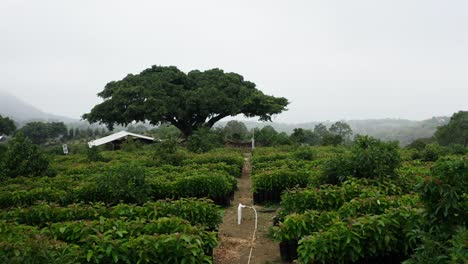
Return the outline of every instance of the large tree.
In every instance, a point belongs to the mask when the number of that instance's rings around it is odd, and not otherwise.
[[[227,140],[236,142],[240,142],[244,140],[248,139],[249,133],[249,132],[245,124],[242,122],[234,120],[232,120],[227,123],[223,129],[224,135]]]
[[[465,145],[463,146],[468,147],[468,111],[460,111],[453,114],[448,124],[443,126],[438,127],[435,133],[435,137],[439,144],[443,145],[458,144]]]
[[[121,80],[108,83],[102,92],[97,95],[105,100],[93,108],[90,113],[84,114],[83,118],[92,123],[97,122],[106,124],[110,130],[115,124],[126,125],[135,121],[149,121],[152,125],[169,124],[176,126],[186,138],[201,127],[211,128],[217,122],[225,117],[242,114],[248,117],[258,116],[262,121],[271,121],[272,115],[285,111],[289,101],[285,98],[269,96],[262,93],[253,82],[247,81],[240,75],[235,73],[226,73],[218,68],[205,71],[194,70],[187,74],[174,67],[153,66],[136,75],[130,74]]]
[[[352,134],[353,133],[351,128],[347,123],[339,121],[335,122],[337,123],[332,124],[329,130],[333,134],[341,136],[344,139],[349,139],[349,138]]]
[[[16,126],[13,120],[7,117],[2,117],[0,114],[0,136],[3,134],[7,135],[11,135],[16,129]]]
[[[29,122],[19,130],[35,144],[42,144],[46,142],[50,139],[58,138],[58,137],[66,135],[68,131],[66,127],[63,122],[54,122],[50,123],[36,122]]]

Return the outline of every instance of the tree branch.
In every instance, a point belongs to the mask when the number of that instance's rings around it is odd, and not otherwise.
[[[210,128],[213,127],[214,124],[224,118],[228,116],[228,114],[220,114],[212,118],[206,122],[206,127]]]

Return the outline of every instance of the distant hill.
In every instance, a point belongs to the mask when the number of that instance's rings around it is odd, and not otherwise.
[[[0,115],[7,116],[11,118],[20,124],[23,124],[30,121],[42,121],[51,122],[56,121],[69,122],[73,122],[77,120],[70,118],[46,113],[39,109],[27,103],[15,96],[4,91],[0,91]]]

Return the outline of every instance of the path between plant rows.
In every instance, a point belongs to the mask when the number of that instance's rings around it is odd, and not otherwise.
[[[250,206],[253,206],[253,196],[251,192],[251,177],[250,152],[244,155],[244,164],[241,178],[238,179],[238,189],[235,193],[234,198],[230,207],[225,208],[223,222],[219,228],[219,243],[213,254],[214,264],[247,264],[252,243],[252,238],[255,226],[255,216],[253,210],[245,207],[242,212],[242,224],[238,226],[237,219],[237,208],[240,203]],[[269,229],[272,224],[272,219],[276,213],[261,206],[255,205],[258,215],[258,226],[255,239],[253,243],[253,250],[250,263],[254,264],[281,263],[278,242],[272,240],[268,238]]]

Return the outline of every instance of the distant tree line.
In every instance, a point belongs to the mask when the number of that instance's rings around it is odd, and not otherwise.
[[[425,161],[435,161],[440,157],[449,154],[462,154],[468,153],[468,111],[460,111],[452,115],[448,124],[444,125],[438,127],[433,137],[427,138],[420,138],[415,140],[405,148],[413,150],[413,159],[419,159]]]

